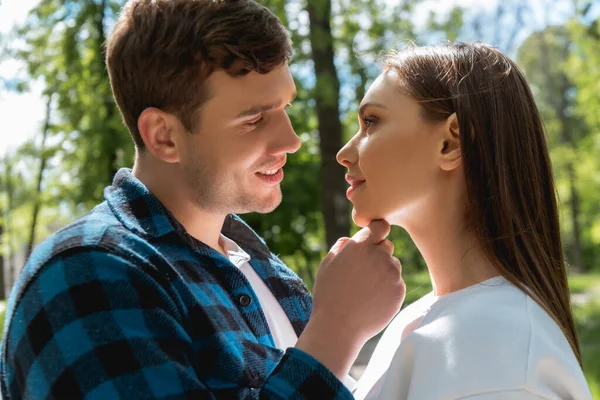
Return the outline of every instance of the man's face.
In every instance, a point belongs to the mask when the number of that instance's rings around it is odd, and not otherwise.
[[[232,77],[222,71],[214,72],[207,81],[207,88],[211,97],[202,106],[197,132],[186,136],[186,142],[181,151],[180,161],[195,204],[207,211],[222,214],[256,212],[264,213],[271,212],[280,204],[282,196],[280,186],[283,175],[282,169],[288,153],[293,153],[299,149],[300,141],[293,129],[286,111],[296,94],[296,89],[287,63],[265,75],[254,72],[242,77]]]

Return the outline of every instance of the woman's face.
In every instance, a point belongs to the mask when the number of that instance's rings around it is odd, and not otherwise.
[[[369,89],[359,108],[360,131],[339,151],[337,161],[348,169],[347,179],[351,185],[347,195],[353,206],[353,219],[358,226],[365,226],[375,219],[386,219],[391,223],[402,225],[403,216],[419,214],[422,208],[426,208],[439,180],[443,178],[443,171],[439,164],[444,145],[443,123],[433,123],[425,121],[421,115],[420,105],[402,92],[395,72],[389,71],[380,75]]]

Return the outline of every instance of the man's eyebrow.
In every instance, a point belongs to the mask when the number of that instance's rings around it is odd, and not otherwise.
[[[368,102],[360,105],[358,113],[361,115],[363,114],[365,109],[368,107],[376,107],[386,109],[388,107],[380,103],[374,102]]]
[[[277,102],[277,103],[262,105],[253,106],[239,113],[236,117],[236,119],[250,116],[266,112],[279,107],[282,105],[282,102]],[[297,95],[297,93],[295,90],[291,98],[290,103],[295,99]]]
[[[239,113],[236,117],[237,118],[241,118],[250,116],[266,112],[276,108],[280,106],[282,104],[280,103],[277,103],[273,104],[269,104],[265,105],[253,106]]]

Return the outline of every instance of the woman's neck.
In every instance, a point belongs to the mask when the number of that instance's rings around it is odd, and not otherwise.
[[[451,210],[446,202],[445,207],[434,207],[429,210],[440,210],[425,213],[419,218],[407,223],[403,224],[425,260],[431,277],[434,294],[439,296],[457,291],[500,275],[498,270],[485,252],[474,232],[464,228],[464,223],[462,207],[457,206],[455,210]]]

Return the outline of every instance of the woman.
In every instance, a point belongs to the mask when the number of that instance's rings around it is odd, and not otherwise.
[[[412,48],[386,56],[383,71],[370,88],[359,109],[360,130],[338,154],[337,160],[348,169],[348,197],[353,204],[353,220],[362,227],[374,219],[384,219],[407,230],[426,260],[434,291],[400,312],[386,330],[354,392],[357,399],[592,399],[581,368],[581,353],[573,320],[563,255],[552,171],[542,122],[526,80],[516,64],[490,45],[461,43],[442,46]]]

